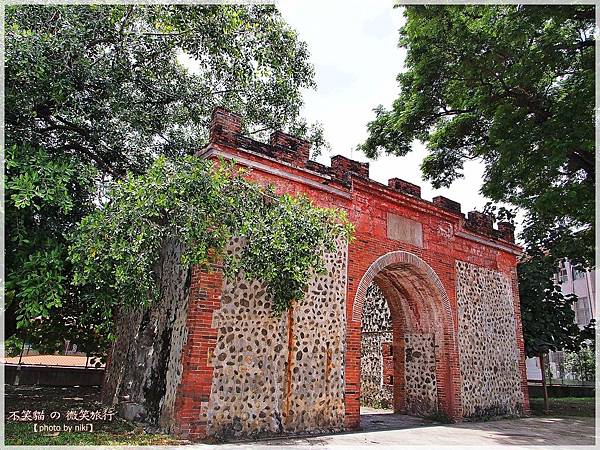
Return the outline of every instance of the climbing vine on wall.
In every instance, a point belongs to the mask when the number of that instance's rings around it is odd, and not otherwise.
[[[337,238],[351,239],[352,228],[343,211],[315,207],[306,196],[276,195],[271,187],[264,187],[245,180],[243,171],[222,160],[217,164],[195,157],[190,156],[174,160],[159,158],[144,175],[135,176],[131,174],[123,180],[116,181],[108,191],[106,203],[82,220],[73,236],[73,243],[70,248],[70,259],[77,269],[74,282],[88,293],[89,300],[104,306],[109,317],[114,306],[148,305],[159,296],[155,265],[159,259],[161,248],[167,240],[176,239],[186,246],[181,262],[210,268],[212,263],[223,261],[225,275],[230,277],[242,269],[250,276],[266,282],[273,299],[273,312],[277,314],[287,309],[293,301],[302,298],[312,273],[323,271],[323,250],[333,251]],[[232,236],[243,236],[248,244],[240,255],[228,255],[224,250]]]

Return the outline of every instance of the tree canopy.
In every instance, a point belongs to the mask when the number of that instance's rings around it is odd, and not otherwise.
[[[128,5],[30,6],[7,6],[5,19],[6,115],[6,337],[13,335],[17,326],[41,332],[40,318],[44,318],[46,339],[67,326],[72,334],[78,334],[77,315],[81,304],[81,289],[72,284],[75,267],[67,257],[70,234],[78,222],[106,201],[107,184],[128,174],[142,174],[159,156],[178,157],[195,152],[206,142],[210,112],[218,104],[244,115],[247,131],[259,137],[271,129],[284,129],[323,144],[320,128],[308,124],[298,115],[302,104],[301,90],[315,86],[306,46],[272,6],[138,6]],[[81,326],[81,336],[90,335],[88,328]],[[192,71],[182,63],[191,59]]]
[[[412,142],[416,139],[426,142],[429,153],[422,164],[424,178],[431,181],[434,187],[448,186],[462,175],[464,161],[476,159],[484,163],[485,171],[481,194],[497,202],[504,202],[523,209],[527,216],[523,236],[527,246],[544,248],[557,257],[566,257],[589,266],[594,266],[594,193],[595,189],[594,144],[594,6],[568,5],[536,6],[524,5],[466,6],[441,6],[409,6],[405,8],[406,23],[400,31],[400,45],[407,49],[406,71],[398,75],[401,92],[390,109],[376,108],[376,118],[368,125],[369,137],[359,148],[372,158],[383,152],[401,156],[410,151]]]
[[[566,371],[574,375],[578,380],[595,381],[596,371],[596,361],[595,352],[591,349],[584,349],[576,353],[568,353],[565,357],[564,367]]]
[[[559,349],[577,350],[589,333],[582,333],[573,321],[572,305],[576,298],[562,295],[553,278],[561,258],[569,258],[573,264],[594,267],[594,222],[595,200],[594,127],[594,7],[577,5],[532,6],[528,5],[456,6],[405,6],[406,24],[401,28],[399,45],[407,49],[406,71],[397,75],[401,91],[390,110],[380,106],[375,109],[376,117],[368,126],[369,136],[359,147],[370,158],[383,152],[401,156],[408,153],[414,140],[426,141],[428,153],[421,166],[424,178],[437,187],[448,186],[461,176],[465,160],[480,160],[485,170],[481,193],[495,202],[506,203],[525,211],[525,220],[520,238],[525,245],[526,256],[518,267],[524,335],[529,356]]]

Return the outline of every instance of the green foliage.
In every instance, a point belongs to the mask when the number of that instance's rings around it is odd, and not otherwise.
[[[69,282],[70,265],[66,261],[66,240],[63,233],[92,209],[96,172],[90,165],[64,155],[57,155],[53,157],[41,148],[17,144],[7,147],[5,196],[6,194],[6,248],[7,282],[6,286],[7,336],[14,334],[16,327],[23,328],[39,317],[48,317],[51,311],[61,308],[70,291]]]
[[[192,156],[171,161],[160,157],[143,176],[129,175],[126,179],[115,182],[107,194],[108,202],[83,219],[73,234],[73,243],[70,249],[70,261],[76,268],[74,283],[84,289],[92,289],[91,302],[105,304],[107,317],[116,305],[147,305],[159,297],[156,273],[153,269],[165,242],[174,240],[184,245],[183,263],[198,265],[208,270],[213,262],[223,259],[226,275],[230,277],[242,269],[251,277],[265,281],[273,298],[273,309],[276,314],[288,308],[291,303],[302,298],[311,274],[323,270],[323,250],[333,250],[338,238],[349,238],[352,230],[342,211],[314,207],[307,197],[276,196],[273,190],[245,181],[242,173],[222,161],[217,164]],[[226,252],[227,245],[235,235],[246,239],[246,245],[240,255]]]
[[[17,336],[14,335],[4,341],[5,355],[8,357],[12,357],[19,356],[23,347],[23,340]]]
[[[302,105],[301,89],[314,87],[312,66],[308,62],[308,49],[272,6],[238,7],[212,6],[140,6],[128,5],[28,6],[20,5],[7,8],[6,27],[7,134],[20,140],[37,143],[51,151],[85,156],[104,172],[123,175],[127,170],[143,171],[155,154],[176,155],[191,154],[202,145],[212,109],[216,106],[224,106],[242,114],[249,131],[307,126],[298,114]],[[192,73],[181,63],[187,59],[192,59]]]
[[[596,364],[595,352],[590,348],[584,348],[577,352],[568,352],[565,356],[565,368],[567,372],[574,374],[576,379],[586,381],[595,381]]]
[[[131,173],[142,174],[159,155],[175,157],[191,154],[205,144],[210,114],[215,106],[224,106],[244,116],[246,131],[260,137],[274,129],[289,129],[323,146],[322,130],[301,119],[302,89],[314,87],[314,70],[308,62],[308,49],[272,6],[74,5],[14,5],[6,8],[5,26],[6,236],[6,336],[26,332],[34,342],[60,346],[63,337],[77,342],[82,350],[100,351],[110,334],[110,310],[106,294],[72,284],[75,269],[68,258],[69,236],[79,222],[105,200],[108,183]],[[119,286],[127,283],[120,279],[135,273],[119,272]],[[193,70],[184,67],[183,62],[190,59]]]
[[[409,152],[414,139],[427,142],[429,154],[422,163],[423,176],[436,187],[447,186],[462,176],[463,162],[474,159],[483,162],[485,169],[482,194],[497,202],[504,202],[523,209],[527,215],[523,237],[529,248],[542,247],[556,257],[565,257],[588,266],[594,266],[594,59],[594,7],[577,5],[532,6],[528,5],[456,6],[409,6],[405,8],[406,25],[400,30],[400,46],[407,48],[406,71],[398,75],[401,92],[390,110],[376,107],[376,117],[369,125],[369,137],[360,147],[370,158],[384,152],[402,156]]]
[[[391,406],[387,399],[380,397],[374,397],[367,400],[364,400],[361,396],[361,406],[366,406],[371,408],[380,409],[391,409]]]
[[[590,339],[594,340],[594,320],[582,330],[575,322],[575,313],[572,306],[578,299],[575,295],[563,295],[559,286],[555,284],[553,280],[557,265],[556,260],[546,254],[539,252],[528,256],[518,266],[520,304],[526,353],[528,357],[536,357],[549,351],[564,350],[574,352],[587,345]]]

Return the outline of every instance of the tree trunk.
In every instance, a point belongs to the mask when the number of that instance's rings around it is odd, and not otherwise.
[[[121,415],[129,420],[150,424],[168,432],[174,421],[175,394],[180,381],[182,348],[187,338],[187,321],[191,267],[181,265],[180,260],[183,249],[181,244],[169,240],[164,242],[161,251],[161,258],[154,268],[160,289],[160,299],[147,307],[123,308],[115,316],[117,338],[110,352],[110,363],[107,367],[102,393],[103,402],[110,405],[118,405]]]
[[[548,397],[546,379],[544,360],[544,356],[541,352],[539,355],[540,366],[542,379],[542,383],[544,400],[544,413],[549,413]]]

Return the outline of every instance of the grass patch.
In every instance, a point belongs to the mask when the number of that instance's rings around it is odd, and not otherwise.
[[[158,445],[175,445],[187,443],[174,437],[162,434],[156,434],[146,433],[142,428],[115,416],[112,421],[81,421],[49,420],[50,411],[59,411],[64,419],[67,411],[84,409],[92,411],[105,408],[99,401],[100,389],[95,387],[74,387],[62,388],[58,387],[18,386],[5,385],[5,445]],[[93,432],[34,432],[34,423],[38,425],[61,425],[66,424],[72,426],[82,423],[93,423]],[[8,420],[10,411],[45,411],[45,421],[27,422],[19,422]]]
[[[542,416],[546,415],[557,416],[570,416],[595,417],[595,397],[566,397],[562,398],[549,398],[549,413],[545,414],[543,410],[543,398],[530,398],[530,405],[531,411],[534,416]]]
[[[92,432],[70,432],[36,433],[33,429],[33,424],[29,423],[25,423],[7,422],[5,429],[5,441],[6,445],[98,445],[176,445],[183,442],[167,435],[149,434],[140,429],[121,427],[115,427]]]

